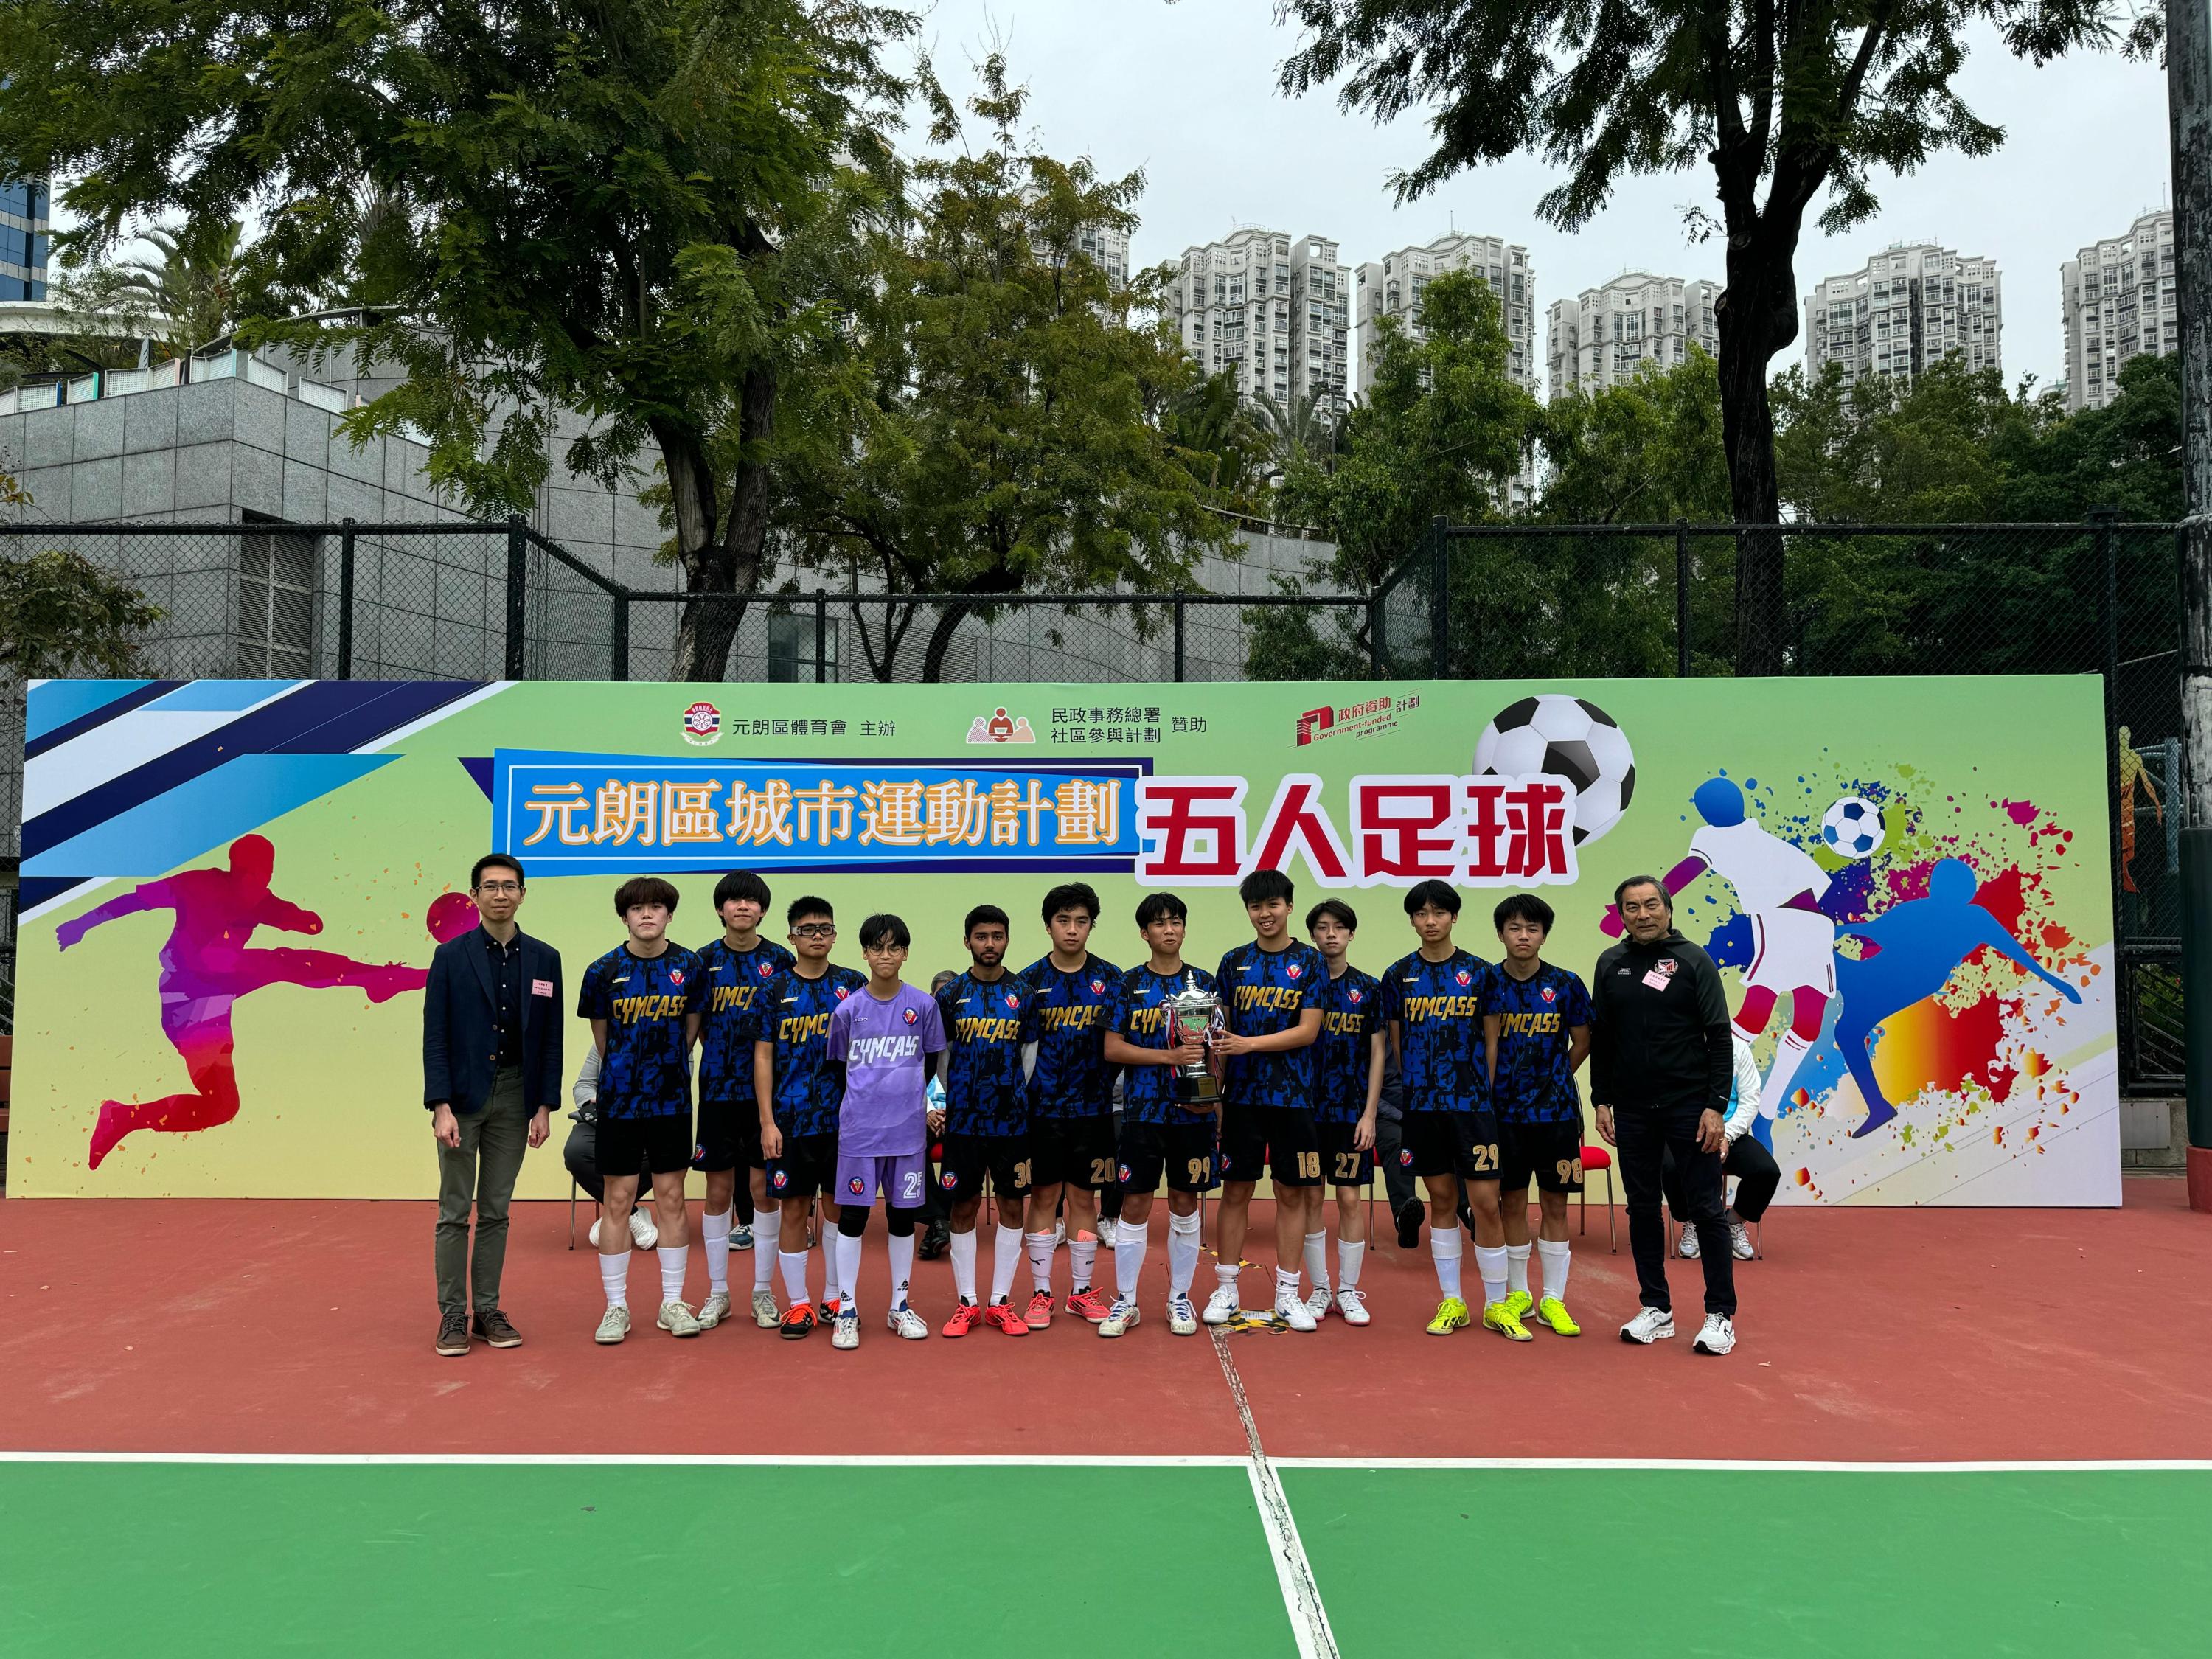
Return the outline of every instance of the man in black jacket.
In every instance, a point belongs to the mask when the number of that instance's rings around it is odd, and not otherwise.
[[[512,1194],[528,1147],[544,1145],[562,1087],[563,1004],[560,957],[550,945],[522,933],[514,920],[523,901],[525,877],[520,861],[496,853],[477,860],[470,879],[481,926],[441,945],[434,957],[425,994],[425,1106],[431,1110],[440,1168],[440,1201],[434,1249],[435,1282],[441,1317],[434,1351],[447,1358],[466,1355],[472,1336],[495,1347],[519,1346],[522,1339],[500,1307],[500,1288]],[[477,1226],[471,1251],[469,1224],[473,1204]]]
[[[1626,937],[1600,956],[1590,986],[1595,1016],[1591,1067],[1592,1098],[1600,1136],[1618,1148],[1642,1308],[1621,1329],[1622,1340],[1644,1345],[1674,1335],[1665,1261],[1665,1231],[1660,1212],[1662,1163],[1671,1147],[1688,1197],[1688,1218],[1697,1227],[1705,1282],[1705,1319],[1693,1346],[1699,1353],[1725,1354],[1735,1346],[1733,1261],[1724,1213],[1722,1154],[1733,1066],[1729,1013],[1718,972],[1706,953],[1673,928],[1670,898],[1656,878],[1637,875],[1620,884],[1613,901]]]

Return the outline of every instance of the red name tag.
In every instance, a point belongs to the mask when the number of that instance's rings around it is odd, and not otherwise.
[[[541,979],[532,981],[532,994],[535,996],[550,997],[555,994],[551,981]]]

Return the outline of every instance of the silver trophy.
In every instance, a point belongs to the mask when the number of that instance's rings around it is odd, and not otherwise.
[[[1184,988],[1168,998],[1173,1041],[1178,1044],[1194,1040],[1210,1046],[1212,1033],[1224,1027],[1225,1020],[1218,994],[1198,987],[1194,976],[1187,973]],[[1198,1060],[1176,1066],[1173,1086],[1174,1097],[1178,1104],[1192,1109],[1212,1109],[1221,1103],[1221,1091],[1204,1057]]]

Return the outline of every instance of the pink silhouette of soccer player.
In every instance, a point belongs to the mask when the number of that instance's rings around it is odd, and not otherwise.
[[[374,1004],[427,984],[428,970],[399,963],[369,964],[331,951],[289,948],[247,949],[250,936],[260,927],[314,935],[324,927],[319,915],[276,896],[269,890],[275,850],[266,837],[251,833],[231,843],[228,868],[201,868],[146,884],[57,927],[57,944],[65,951],[96,926],[141,911],[173,910],[176,922],[159,956],[162,1030],[183,1060],[196,1091],[140,1103],[103,1102],[89,1145],[89,1165],[94,1170],[125,1136],[141,1128],[182,1133],[220,1126],[235,1117],[240,1103],[233,1066],[232,1005],[240,998],[271,983],[313,988],[359,986]]]

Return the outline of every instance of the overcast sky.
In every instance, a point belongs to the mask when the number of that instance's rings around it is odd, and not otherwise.
[[[1385,129],[1316,94],[1291,101],[1275,90],[1277,70],[1295,38],[1274,21],[1271,0],[935,0],[923,33],[949,83],[964,85],[964,65],[1003,38],[1016,77],[1031,88],[1030,118],[1039,143],[1063,158],[1085,154],[1113,175],[1141,167],[1148,180],[1133,259],[1148,265],[1245,223],[1335,238],[1348,265],[1460,228],[1504,236],[1529,247],[1540,308],[1632,268],[1721,281],[1721,247],[1686,244],[1681,209],[1693,204],[1717,212],[1709,170],[1626,181],[1606,211],[1573,236],[1539,223],[1534,206],[1556,177],[1539,159],[1523,158],[1464,174],[1412,207],[1395,208],[1384,179],[1427,154],[1425,119],[1412,115]],[[1995,156],[1976,161],[1944,154],[1917,176],[1876,179],[1881,210],[1873,220],[1832,240],[1810,226],[1796,262],[1801,298],[1819,278],[1854,270],[1893,241],[1929,240],[1997,261],[2004,283],[2003,364],[2008,380],[2058,381],[2063,362],[2058,266],[2086,243],[2124,234],[2139,212],[2167,205],[2170,168],[2164,70],[2105,54],[2065,60],[2039,71],[2016,61],[1987,34],[1971,54],[1960,88],[1970,106],[2008,134]],[[1802,356],[1802,337],[1776,367]]]

